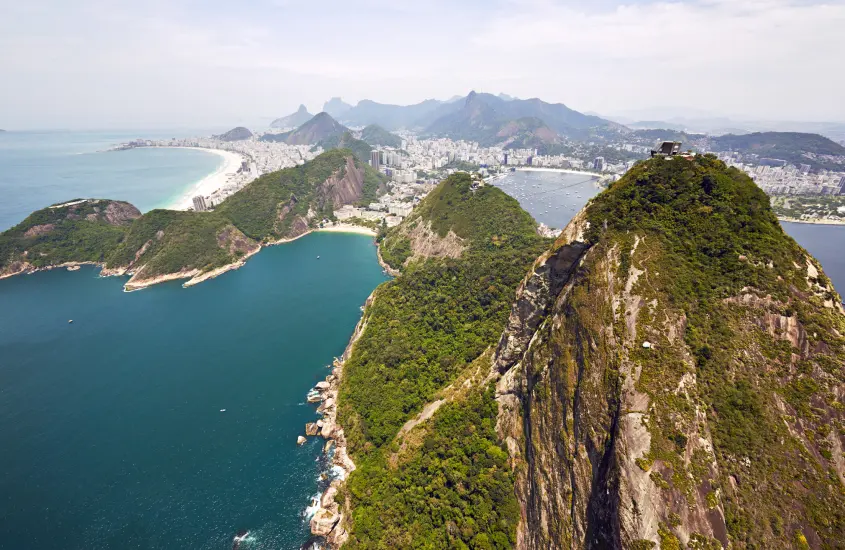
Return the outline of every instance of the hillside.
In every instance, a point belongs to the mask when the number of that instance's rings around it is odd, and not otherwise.
[[[768,198],[747,176],[708,156],[689,161],[656,159],[640,164],[590,204],[547,255],[544,263],[566,254],[581,255],[561,285],[540,264],[520,292],[493,360],[494,371],[504,374],[498,385],[501,435],[506,439],[516,474],[516,492],[524,512],[517,540],[522,548],[581,547],[640,548],[717,548],[731,544],[736,548],[835,547],[845,534],[845,508],[841,387],[845,360],[845,319],[837,295],[815,261],[783,232],[769,206]],[[559,473],[548,475],[551,464],[560,465]],[[580,232],[585,246],[572,241]]]
[[[253,133],[248,129],[244,127],[236,127],[222,134],[213,137],[222,141],[237,141],[249,139],[253,137]]]
[[[549,249],[533,233],[533,221],[509,198],[489,187],[477,188],[466,174],[454,175],[434,190],[411,216],[382,239],[381,256],[402,274],[377,290],[363,317],[361,334],[343,366],[336,418],[345,431],[339,438],[357,465],[344,486],[334,485],[345,506],[323,514],[330,544],[346,541],[349,548],[409,547],[422,540],[432,548],[723,548],[836,548],[845,535],[845,476],[842,387],[845,380],[845,318],[838,295],[816,261],[782,231],[763,192],[745,175],[708,156],[692,160],[656,158],[640,164],[588,205]]]
[[[337,136],[342,135],[349,130],[339,123],[327,113],[321,112],[294,130],[290,132],[279,134],[266,134],[260,139],[263,141],[282,141],[291,145],[314,145],[324,140]]]
[[[403,140],[395,134],[389,132],[378,125],[373,124],[364,128],[361,133],[360,139],[373,147],[379,147],[384,146],[396,148],[400,148]]]
[[[34,212],[19,224],[0,234],[0,277],[67,262],[81,262],[102,263],[108,254],[120,244],[132,222],[142,215],[134,206],[124,202],[99,199],[75,199],[66,203],[52,206]]]
[[[386,260],[404,271],[400,276],[376,290],[374,303],[365,312],[365,328],[344,367],[339,399],[338,419],[345,432],[349,450],[358,467],[349,478],[348,493],[352,507],[349,547],[407,547],[423,539],[433,548],[449,548],[456,540],[481,544],[483,540],[496,540],[496,547],[508,546],[519,518],[506,454],[494,434],[495,400],[486,386],[474,387],[444,407],[432,419],[438,428],[397,457],[396,441],[404,423],[415,416],[451,382],[465,378],[474,368],[478,357],[495,342],[503,328],[514,291],[530,263],[548,243],[536,235],[534,220],[511,198],[493,186],[476,187],[468,174],[458,173],[443,181],[401,225],[389,231],[381,248]],[[451,518],[461,518],[463,532],[450,536]],[[342,526],[331,537],[344,537]]]
[[[220,204],[213,212],[190,212],[154,210],[143,215],[129,203],[96,199],[78,200],[37,211],[21,223],[0,235],[0,276],[6,276],[71,262],[84,262],[102,265],[106,275],[132,275],[126,285],[129,290],[172,279],[190,279],[189,284],[199,282],[218,272],[237,267],[248,257],[258,251],[261,245],[302,235],[343,205],[373,202],[384,189],[384,177],[354,157],[349,149],[336,149],[322,154],[304,165],[267,174],[255,180]]]
[[[348,130],[340,135],[335,135],[319,142],[315,147],[320,147],[325,150],[338,149],[347,149],[353,152],[356,158],[364,164],[368,163],[371,152],[373,148],[366,142],[355,138]]]
[[[544,154],[563,142],[562,138],[539,119],[528,117],[508,122],[502,126],[496,136],[502,146],[508,149],[520,149],[524,148],[537,149],[540,154]]]
[[[296,128],[304,124],[313,118],[314,115],[310,114],[304,105],[300,105],[297,111],[287,116],[275,119],[270,125],[271,128]]]

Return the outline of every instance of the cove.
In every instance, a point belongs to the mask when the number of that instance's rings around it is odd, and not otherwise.
[[[302,448],[295,445],[307,422],[316,420],[315,406],[304,403],[307,390],[326,375],[333,357],[341,355],[361,314],[360,307],[376,286],[387,280],[377,262],[373,239],[362,235],[315,233],[293,242],[263,250],[240,269],[187,289],[174,282],[131,293],[122,292],[122,278],[100,278],[92,267],[73,272],[54,270],[0,281],[0,489],[0,542],[11,548],[82,548],[229,549],[238,530],[250,530],[250,538],[241,548],[297,548],[310,537],[303,512],[317,488],[323,439],[311,438]]]

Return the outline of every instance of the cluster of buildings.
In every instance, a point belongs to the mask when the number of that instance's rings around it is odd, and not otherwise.
[[[729,165],[744,171],[769,195],[845,195],[845,172],[838,172],[822,170],[815,173],[811,172],[809,165],[794,166],[781,160],[767,159],[762,159],[763,163],[754,165],[740,162],[735,153],[720,153],[718,157]]]

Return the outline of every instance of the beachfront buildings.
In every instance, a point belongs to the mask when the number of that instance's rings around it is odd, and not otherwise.
[[[195,196],[192,200],[194,207],[194,211],[199,212],[203,212],[209,210],[208,206],[205,196]]]

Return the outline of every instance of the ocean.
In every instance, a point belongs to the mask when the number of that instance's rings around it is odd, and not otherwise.
[[[310,438],[302,448],[295,444],[306,423],[317,420],[316,406],[305,402],[307,391],[327,375],[333,358],[341,355],[361,314],[360,307],[374,288],[384,280],[372,238],[356,234],[315,233],[288,244],[267,248],[238,270],[187,289],[174,282],[131,293],[121,292],[125,278],[98,278],[96,269],[85,267],[74,273],[59,269],[0,281],[0,549],[230,549],[236,532],[247,529],[250,534],[242,549],[295,549],[308,540],[310,533],[304,510],[318,490],[323,438]]]
[[[184,149],[135,149],[123,151],[106,151],[115,145],[141,137],[156,139],[212,134],[207,130],[178,130],[169,132],[0,132],[0,232],[17,224],[33,211],[55,203],[77,198],[105,198],[129,201],[143,212],[171,204],[194,184],[217,169],[223,162],[223,158],[213,153]]]

